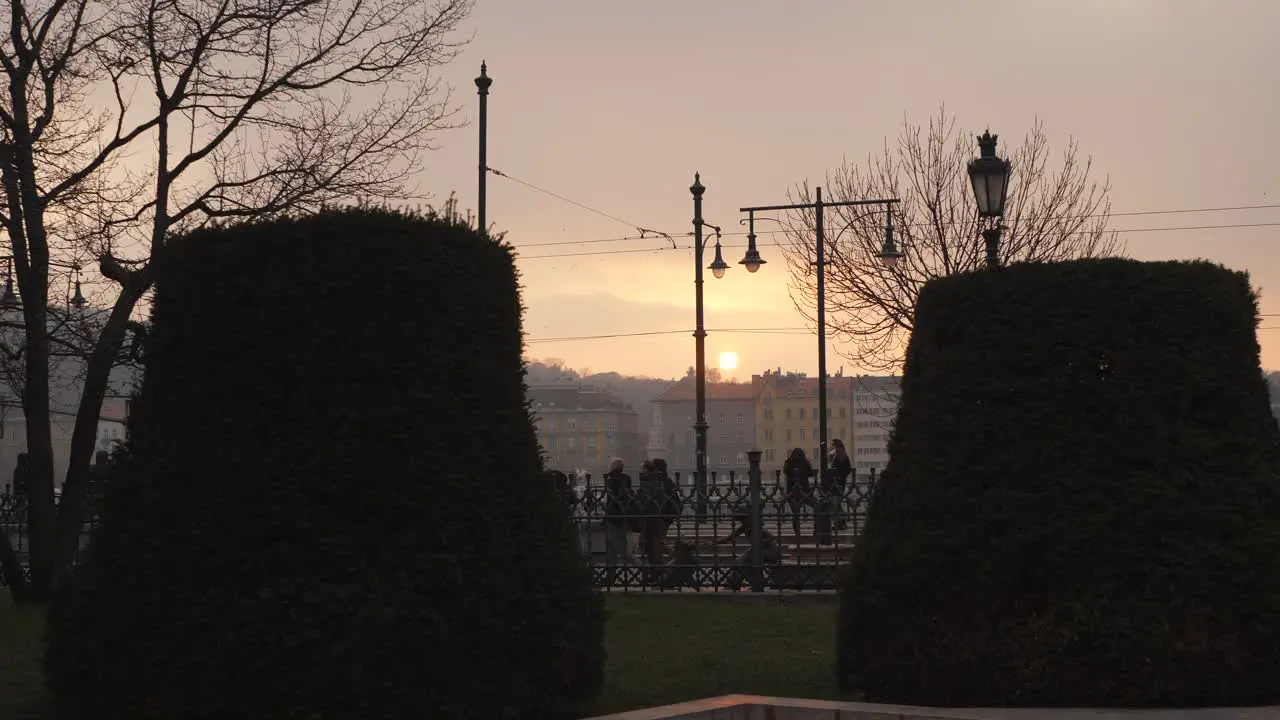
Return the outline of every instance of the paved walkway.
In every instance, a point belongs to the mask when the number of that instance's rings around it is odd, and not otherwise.
[[[1108,720],[1112,718],[1126,720],[1280,720],[1280,707],[1191,709],[1181,710],[1056,709],[1052,708],[966,708],[960,709],[901,706],[866,703],[849,703],[742,695],[729,695],[680,704],[597,717],[591,720],[663,720],[678,718],[688,720]]]

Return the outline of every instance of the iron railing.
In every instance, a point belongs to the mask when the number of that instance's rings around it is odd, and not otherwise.
[[[577,537],[597,587],[608,591],[707,592],[733,591],[830,592],[838,589],[840,570],[850,562],[855,541],[863,530],[877,474],[853,475],[844,484],[811,482],[810,492],[788,491],[779,470],[767,478],[758,470],[710,472],[705,494],[697,494],[692,475],[673,474],[668,493],[659,493],[643,502],[631,499],[643,485],[640,478],[632,476],[632,496],[612,497],[603,478],[588,475],[572,495],[572,510]],[[25,507],[14,495],[0,495],[0,531],[7,534],[25,568],[29,555],[29,541]],[[82,532],[81,549],[88,543],[99,516],[91,512]],[[0,588],[6,584],[0,571]]]
[[[843,483],[811,481],[811,491],[788,491],[779,470],[766,481],[761,472],[710,473],[704,494],[697,494],[692,477],[675,474],[668,493],[653,500],[630,501],[630,496],[612,497],[605,480],[587,475],[585,484],[579,480],[571,499],[579,543],[591,567],[595,586],[611,591],[704,592],[730,591],[831,592],[838,589],[840,572],[851,559],[854,544],[863,529],[876,480],[875,471],[861,477],[855,474]],[[641,482],[632,477],[632,492],[637,490]]]
[[[29,558],[30,542],[28,522],[28,509],[23,498],[9,493],[0,494],[0,533],[6,534],[29,578]],[[78,551],[82,551],[88,544],[94,530],[98,524],[100,515],[97,507],[91,505],[88,516],[82,526]],[[7,587],[8,582],[3,569],[0,569],[0,588]]]

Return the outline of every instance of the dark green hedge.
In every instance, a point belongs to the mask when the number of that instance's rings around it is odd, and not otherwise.
[[[160,264],[145,378],[132,423],[133,479],[108,498],[106,516],[75,584],[51,606],[46,672],[60,718],[91,720],[573,717],[579,702],[596,694],[603,676],[603,608],[573,545],[568,510],[545,482],[532,423],[524,399],[520,297],[511,249],[452,220],[354,208],[291,220],[205,230],[175,241]]]
[[[922,288],[904,372],[902,402],[890,445],[891,460],[875,493],[866,533],[842,588],[838,670],[841,685],[878,701],[933,705],[1196,706],[1280,704],[1280,431],[1269,410],[1255,333],[1257,306],[1246,275],[1204,262],[1146,263],[1116,259],[1019,266],[935,280]]]

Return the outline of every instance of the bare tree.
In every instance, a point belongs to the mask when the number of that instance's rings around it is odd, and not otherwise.
[[[11,0],[8,29],[0,43],[0,62],[9,90],[0,103],[0,221],[11,246],[21,305],[19,358],[31,477],[30,578],[25,577],[7,537],[0,533],[0,564],[18,602],[44,602],[72,564],[83,523],[86,481],[104,393],[153,280],[153,263],[175,236],[213,221],[276,216],[359,199],[403,200],[411,196],[409,185],[437,131],[453,126],[454,108],[434,72],[463,46],[454,33],[471,12],[471,0]],[[79,343],[85,370],[61,501],[55,505],[50,425],[50,366],[58,352]],[[107,298],[93,322],[77,324],[80,336],[57,318],[59,267],[96,265],[97,276],[86,279]]]
[[[913,325],[914,311],[920,288],[929,280],[977,269],[985,263],[985,249],[979,236],[981,225],[966,168],[976,153],[975,133],[956,132],[954,119],[942,108],[926,127],[906,121],[894,147],[887,142],[882,154],[869,158],[864,166],[845,162],[825,178],[829,201],[899,198],[901,202],[894,209],[895,237],[905,255],[893,270],[883,266],[877,256],[884,242],[885,208],[853,207],[828,209],[826,221],[826,295],[828,327],[839,344],[839,352],[865,370],[890,370],[900,365]],[[1075,141],[1069,141],[1059,163],[1051,165],[1049,143],[1039,120],[1008,156],[1007,143],[1001,151],[1013,164],[1000,256],[1003,263],[1039,262],[1113,255],[1123,251],[1115,233],[1107,230],[1110,212],[1109,183],[1091,180],[1091,159],[1078,160]],[[816,316],[816,254],[813,212],[794,212],[786,218],[781,247],[788,265],[792,302],[812,321]],[[793,203],[812,202],[810,183],[804,181],[788,194]]]

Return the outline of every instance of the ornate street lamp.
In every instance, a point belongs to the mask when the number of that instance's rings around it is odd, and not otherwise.
[[[14,311],[20,309],[21,305],[14,290],[12,258],[8,258],[6,265],[6,273],[3,294],[0,298],[0,311]]]
[[[695,440],[696,444],[694,481],[695,495],[695,516],[700,523],[708,517],[706,486],[707,476],[707,462],[708,424],[706,420],[706,385],[703,280],[703,259],[710,237],[704,237],[704,227],[712,229],[715,234],[714,259],[707,267],[717,279],[722,278],[730,266],[723,258],[721,242],[721,228],[705,221],[702,212],[702,201],[706,188],[700,183],[700,175],[695,172],[695,182],[690,188],[694,203],[695,295]],[[758,254],[753,231],[749,236],[749,243],[746,255],[740,263],[754,274],[765,261]]]
[[[982,232],[986,247],[988,269],[999,266],[999,244],[1011,170],[1011,162],[997,157],[996,150],[998,136],[990,134],[989,130],[977,138],[981,155],[968,164],[968,172],[974,192],[980,219],[995,219],[994,223]]]
[[[754,232],[754,228],[752,223],[748,233],[748,247],[743,258],[739,263],[745,267],[749,273],[756,273],[762,265],[767,263],[761,256],[757,248],[756,241],[757,236]]]
[[[895,268],[903,254],[897,247],[894,238],[894,234],[892,206],[890,205],[887,212],[885,230],[885,239],[879,254],[879,258],[884,266],[891,270]]]
[[[74,294],[69,300],[69,305],[73,307],[77,310],[82,310],[87,305],[87,301],[82,293],[80,273],[80,268],[77,263],[74,267],[75,280],[74,278]]]

